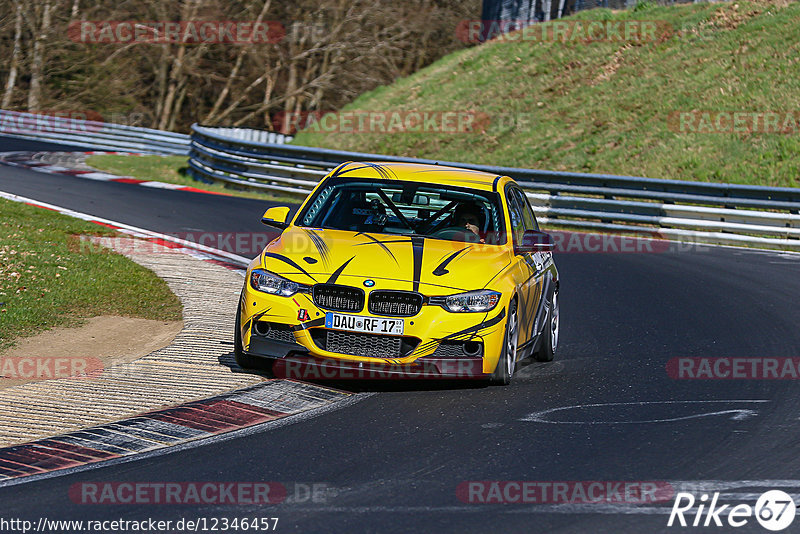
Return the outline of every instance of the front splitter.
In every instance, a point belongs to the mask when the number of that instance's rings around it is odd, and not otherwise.
[[[399,380],[403,379],[414,380],[454,380],[458,379],[471,380],[487,379],[490,375],[483,372],[483,358],[421,358],[410,364],[395,364],[380,362],[364,362],[316,358],[312,356],[292,356],[274,360],[272,371],[276,377],[300,380]]]

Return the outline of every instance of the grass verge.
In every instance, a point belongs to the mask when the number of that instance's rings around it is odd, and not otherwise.
[[[640,8],[617,12],[606,9],[587,10],[562,21],[548,23],[551,27],[569,21],[658,21],[660,30],[657,38],[643,41],[517,40],[499,39],[449,55],[411,76],[362,95],[343,111],[473,111],[488,114],[490,121],[471,133],[437,133],[429,131],[394,133],[350,133],[302,132],[293,140],[294,144],[434,159],[553,170],[637,175],[655,178],[797,187],[800,182],[800,81],[800,3],[780,1],[735,1],[668,6],[643,3]],[[795,116],[790,129],[780,120],[780,134],[762,121],[758,132],[702,133],[716,127],[699,119],[682,126],[675,114],[692,111],[778,113]]]
[[[182,315],[182,305],[166,284],[151,271],[116,253],[97,247],[80,246],[79,235],[114,235],[114,230],[22,203],[0,199],[0,352],[12,345],[15,338],[34,334],[51,327],[77,325],[84,318],[100,315],[116,315],[161,320],[180,320]]]
[[[186,173],[188,166],[186,156],[168,156],[148,155],[140,156],[118,155],[94,155],[87,158],[86,162],[89,166],[102,171],[121,176],[128,176],[143,180],[164,182],[173,184],[182,185],[217,193],[222,193],[234,196],[297,203],[299,198],[236,188],[219,183],[209,184],[195,180]]]

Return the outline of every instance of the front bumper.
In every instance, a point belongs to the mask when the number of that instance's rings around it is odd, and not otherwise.
[[[440,379],[453,379],[480,380],[486,378],[490,375],[483,372],[483,358],[440,359],[423,357],[412,363],[396,365],[374,362],[358,362],[343,360],[332,360],[309,356],[294,355],[275,361],[272,370],[276,377],[303,380],[377,380],[386,379],[390,380],[407,379],[411,380]]]
[[[425,305],[417,315],[406,318],[400,355],[374,357],[361,355],[357,343],[346,353],[328,351],[319,338],[328,332],[324,325],[325,310],[317,308],[310,295],[300,293],[288,298],[257,292],[246,284],[241,301],[241,337],[244,350],[248,355],[300,363],[291,364],[305,367],[310,363],[330,374],[344,373],[365,374],[373,373],[379,376],[458,377],[486,376],[494,372],[503,341],[506,302],[501,301],[490,313],[452,313],[433,305]],[[446,345],[469,342],[480,346],[480,351],[470,350],[456,356],[449,354],[442,358],[442,350]],[[253,326],[266,324],[280,326],[283,331],[279,336],[260,335]],[[383,318],[363,311],[358,316]],[[300,373],[300,366],[294,370]]]

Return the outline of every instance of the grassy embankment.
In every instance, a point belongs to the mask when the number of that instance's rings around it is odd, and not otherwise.
[[[79,235],[114,235],[113,230],[36,207],[0,199],[0,351],[11,346],[14,338],[34,334],[50,327],[77,325],[82,319],[99,315],[116,315],[162,320],[180,320],[182,311],[181,303],[164,282],[151,271],[120,255],[99,247],[81,245]]]
[[[789,133],[694,133],[698,120],[682,130],[674,118],[678,112],[704,111],[795,112],[796,120],[800,118],[800,3],[733,1],[664,7],[646,6],[622,12],[599,9],[582,12],[568,20],[657,20],[659,38],[645,42],[542,42],[498,40],[453,53],[411,76],[361,96],[344,111],[470,110],[489,114],[492,123],[476,133],[456,134],[428,133],[355,134],[300,132],[294,144],[446,160],[556,170],[636,175],[656,178],[800,187],[800,132],[797,127]]]

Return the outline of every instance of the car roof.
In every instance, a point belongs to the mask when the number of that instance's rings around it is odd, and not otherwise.
[[[440,165],[399,162],[348,162],[336,169],[333,176],[345,178],[360,178],[407,181],[429,183],[447,186],[457,186],[492,191],[502,176],[480,171]]]

